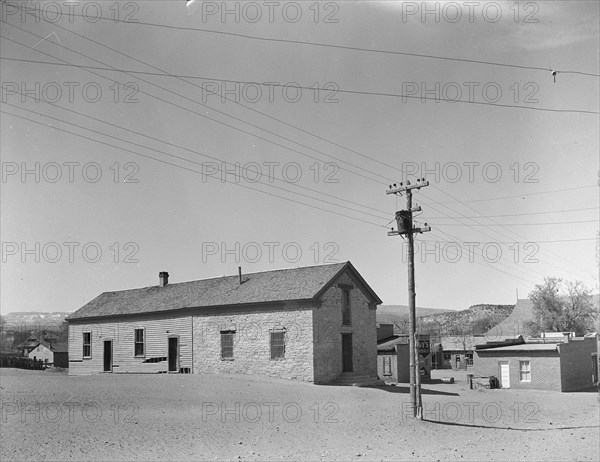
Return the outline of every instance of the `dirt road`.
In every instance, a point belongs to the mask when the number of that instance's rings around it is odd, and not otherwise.
[[[1,460],[367,460],[600,460],[598,393],[565,393],[506,390],[470,391],[460,376],[455,384],[424,385],[423,401],[426,421],[414,421],[410,416],[408,387],[361,388],[322,386],[250,376],[162,375],[102,375],[75,377],[50,372],[2,369],[0,381],[2,405]]]

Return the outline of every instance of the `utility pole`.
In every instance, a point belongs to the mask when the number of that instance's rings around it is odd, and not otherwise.
[[[420,206],[413,207],[412,202],[412,190],[421,188],[429,185],[429,182],[423,178],[417,180],[416,184],[412,184],[407,179],[406,184],[400,183],[400,186],[395,185],[390,185],[385,194],[400,194],[406,191],[407,209],[396,212],[397,231],[392,230],[388,232],[388,236],[402,235],[406,234],[408,239],[408,281],[409,303],[409,363],[410,385],[410,395],[413,412],[413,417],[418,417],[422,419],[422,405],[420,383],[420,378],[418,348],[418,339],[416,331],[416,300],[414,270],[414,234],[426,232],[432,229],[425,223],[423,227],[417,229],[413,225],[413,212],[422,210]]]

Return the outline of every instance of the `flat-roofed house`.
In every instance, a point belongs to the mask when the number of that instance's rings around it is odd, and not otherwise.
[[[326,384],[345,374],[377,378],[376,307],[382,302],[350,262],[333,264],[262,272],[169,284],[167,272],[159,273],[159,286],[103,293],[69,316],[69,374],[74,375],[101,373],[210,373],[257,374]]]
[[[561,341],[555,340],[549,343],[547,339],[535,339],[531,338],[525,343],[506,346],[477,346],[475,351],[474,370],[475,375],[480,377],[497,376],[502,388],[542,389],[568,392],[589,389],[594,385],[593,378],[593,354],[597,352],[597,337],[573,337],[566,334]]]

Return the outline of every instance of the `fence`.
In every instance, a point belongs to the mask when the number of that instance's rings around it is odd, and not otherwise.
[[[0,355],[0,368],[4,367],[26,369],[41,370],[45,369],[45,365],[44,361],[40,360],[36,360],[21,356],[11,355]]]

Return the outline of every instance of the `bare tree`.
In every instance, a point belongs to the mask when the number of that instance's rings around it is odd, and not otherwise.
[[[533,303],[533,307],[536,318],[526,324],[526,328],[532,333],[538,333],[542,331],[573,331],[577,333],[585,333],[596,330],[595,322],[598,312],[592,301],[591,290],[587,289],[581,281],[569,282],[564,283],[562,279],[554,277],[546,277],[543,284],[537,285],[529,295]]]

